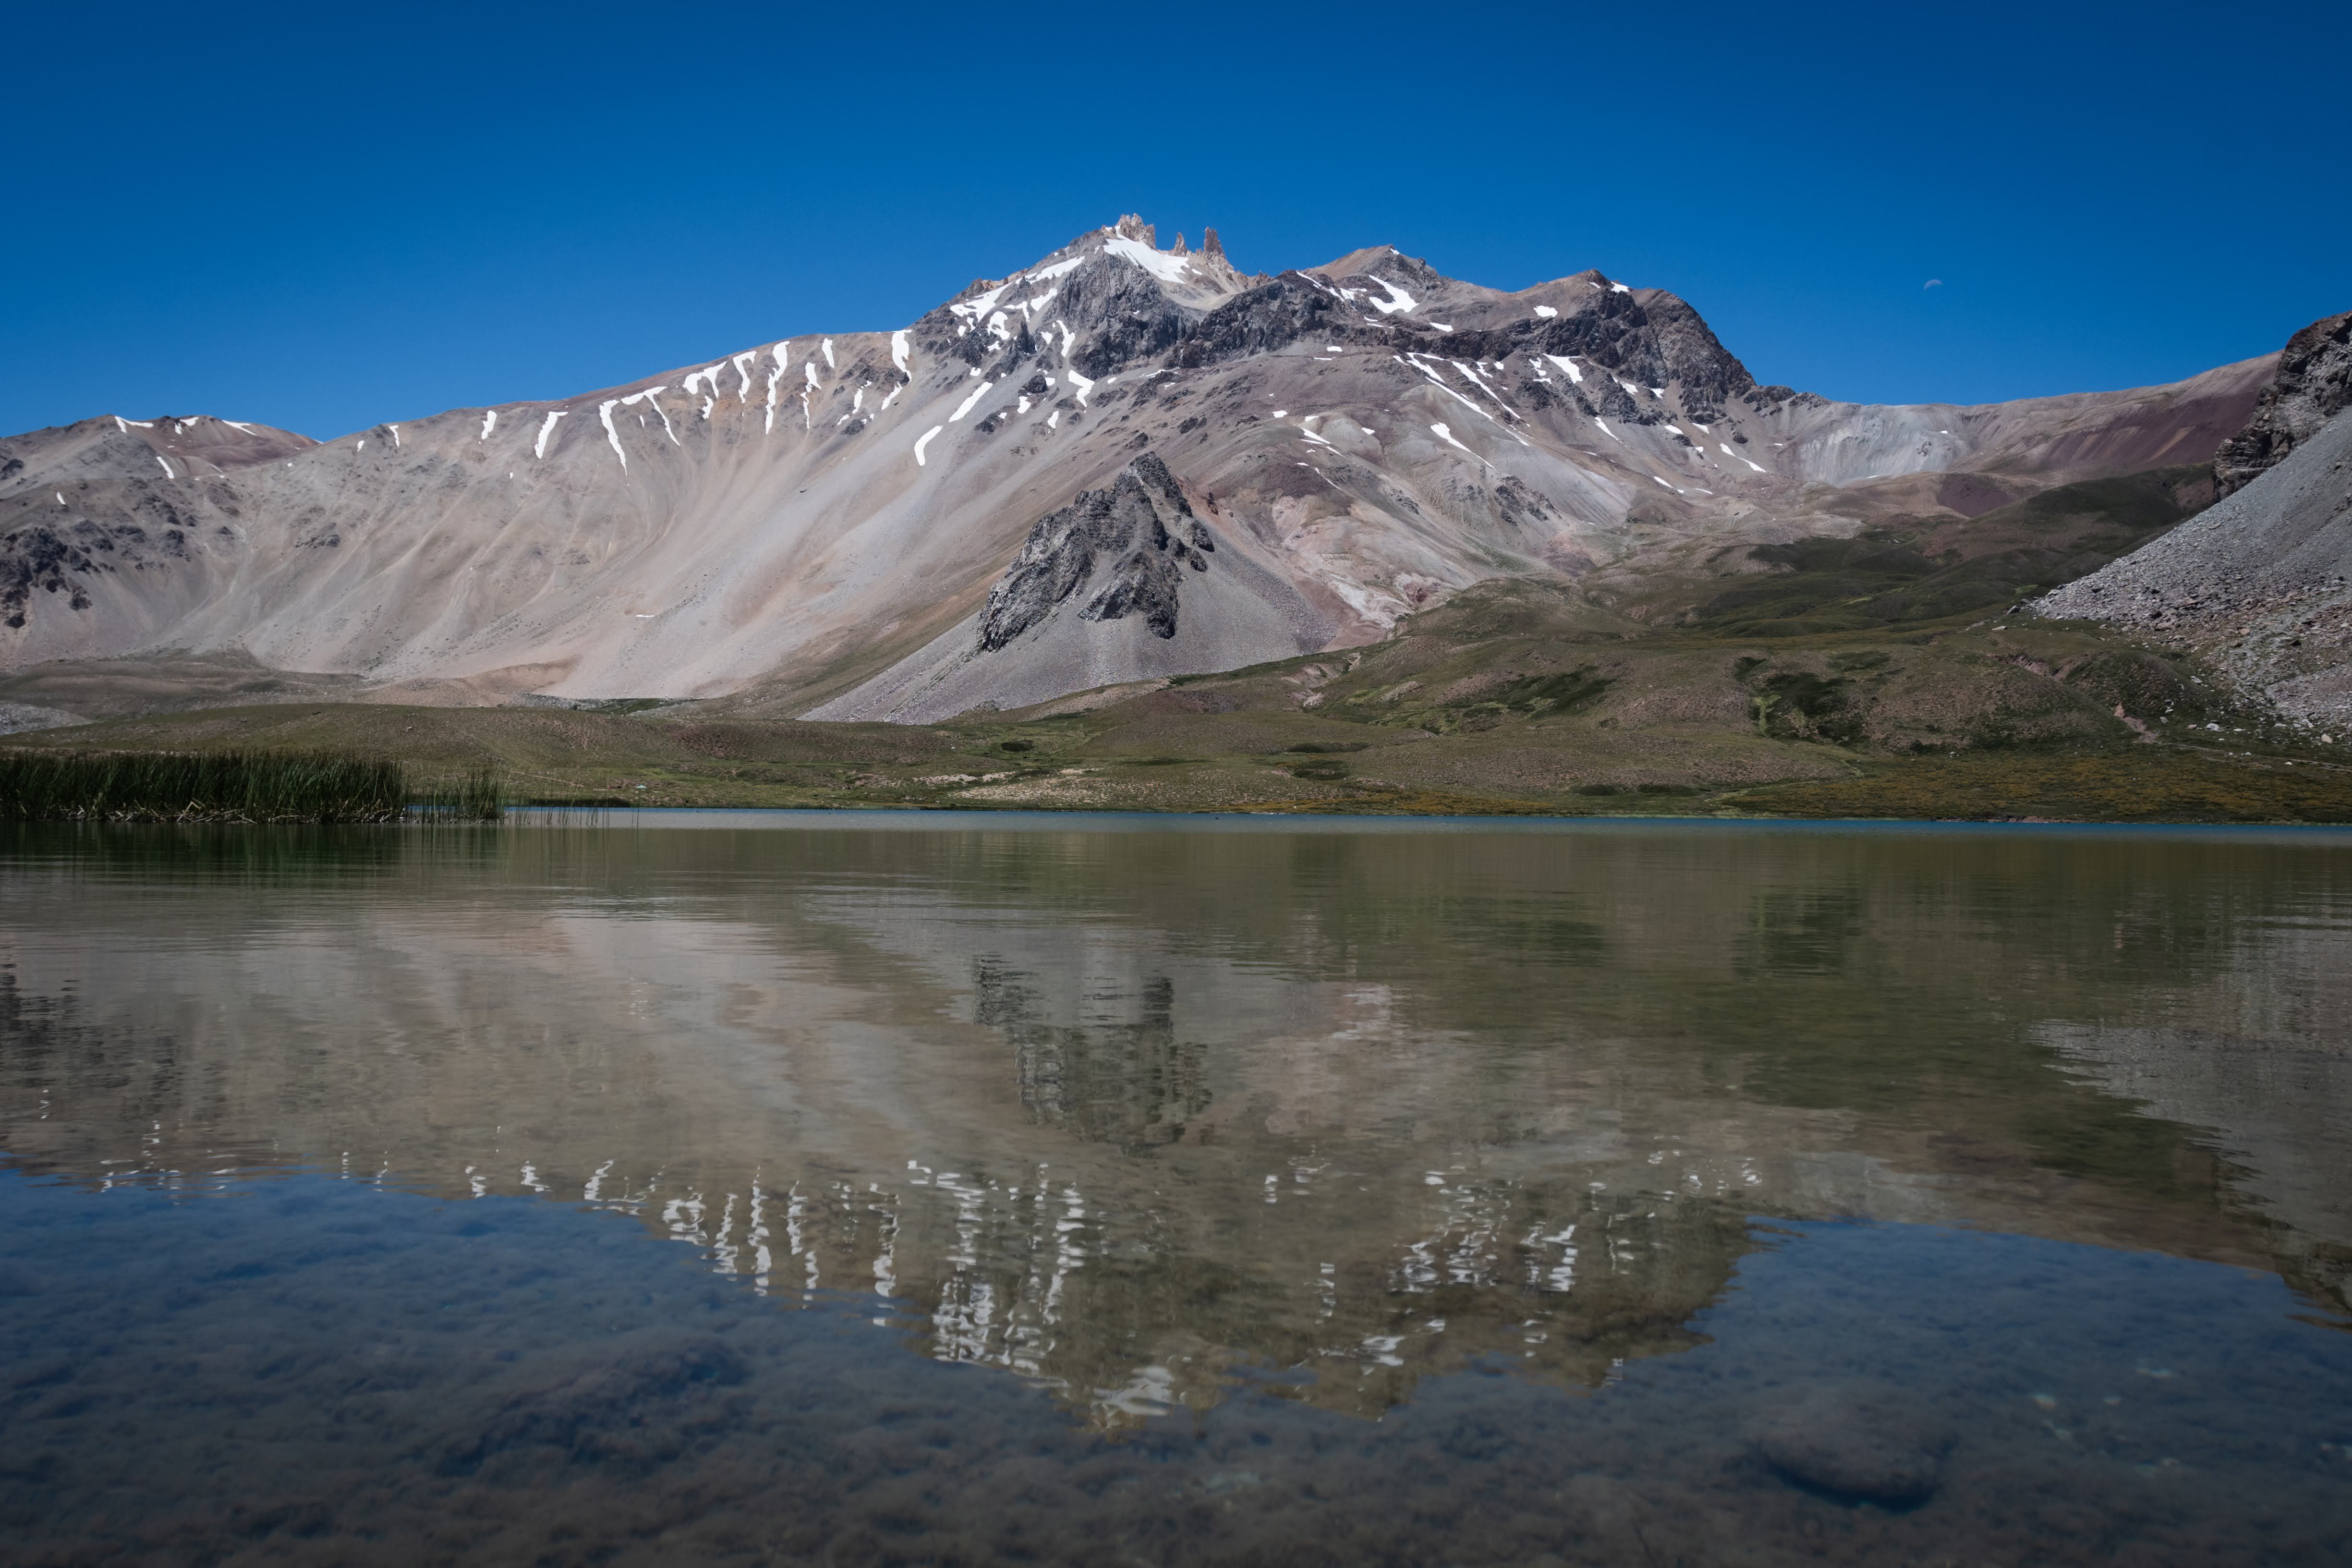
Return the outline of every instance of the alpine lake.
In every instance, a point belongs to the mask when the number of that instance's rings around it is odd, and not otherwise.
[[[907,813],[524,812],[494,827],[0,829],[0,1561],[10,1564],[1342,1563],[2315,1563],[2352,1562],[2352,839],[2348,831]]]

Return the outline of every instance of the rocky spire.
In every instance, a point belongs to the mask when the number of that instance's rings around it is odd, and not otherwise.
[[[1139,241],[1156,248],[1156,226],[1144,222],[1139,215],[1122,215],[1114,227],[1118,237]]]
[[[1180,231],[1175,237],[1171,254],[1181,257],[1190,254],[1184,235]]]
[[[1223,259],[1224,256],[1216,228],[1208,227],[1203,230],[1202,255],[1208,257],[1213,257]]]

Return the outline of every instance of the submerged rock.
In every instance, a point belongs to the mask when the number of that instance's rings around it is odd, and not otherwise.
[[[1944,1456],[1951,1442],[1948,1431],[1926,1406],[1899,1390],[1881,1384],[1852,1383],[1814,1388],[1761,1417],[1749,1430],[1750,1447],[1786,1479],[1803,1487],[1841,1500],[1913,1507],[1931,1497],[1940,1481]]]

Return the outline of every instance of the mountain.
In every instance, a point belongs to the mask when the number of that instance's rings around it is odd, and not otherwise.
[[[129,571],[139,588],[126,595],[106,594],[111,613],[160,625],[194,607],[187,591],[202,586],[193,571],[170,571],[166,563],[193,564],[210,542],[195,538],[212,520],[238,517],[235,502],[204,489],[206,479],[217,486],[233,471],[288,460],[318,446],[308,437],[263,426],[195,416],[139,421],[106,416],[0,441],[0,504],[8,519],[0,541],[0,625],[20,632],[33,615],[34,594],[62,595],[68,614],[86,616],[96,604],[91,591]]]
[[[1753,551],[1860,535],[1890,518],[1958,522],[2079,481],[2207,460],[2246,424],[2277,363],[2266,355],[2167,386],[1980,405],[1857,406],[1756,381],[1685,301],[1589,270],[1510,293],[1453,279],[1384,246],[1275,277],[1240,273],[1210,230],[1197,250],[1129,216],[1003,279],[982,279],[899,331],[787,339],[573,399],[450,411],[325,441],[212,418],[99,419],[0,441],[0,670],[71,659],[289,672],[421,702],[756,696],[769,710],[837,719],[933,720],[989,703],[1006,710],[1097,685],[1236,667],[1381,640],[1405,616],[1485,581],[1538,578],[1642,614],[1780,569]]]

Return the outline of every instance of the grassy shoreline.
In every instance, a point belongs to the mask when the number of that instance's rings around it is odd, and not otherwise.
[[[0,820],[21,822],[79,821],[247,824],[369,824],[411,820],[496,821],[503,811],[504,782],[495,766],[422,772],[381,754],[335,749],[38,751],[16,748],[0,752]]]
[[[1244,812],[1252,814],[2232,823],[2352,823],[2352,764],[2273,748],[2201,746],[2169,740],[1890,755],[1812,740],[1741,736],[1733,763],[1700,748],[1680,783],[1595,784],[1587,774],[1601,764],[1574,734],[1557,737],[1564,763],[1531,752],[1526,738],[1386,736],[1350,752],[1325,736],[1301,741],[1247,714],[1177,714],[1179,734],[1155,726],[1150,739],[1184,741],[1182,750],[1141,749],[1127,729],[1076,718],[912,728],[750,721],[689,721],[505,709],[430,710],[358,704],[205,710],[0,738],[0,817],[199,821],[392,821],[415,815],[476,820],[486,795],[506,807],[670,807]],[[314,786],[310,795],[275,799],[250,787],[189,788],[184,774],[202,759],[359,757],[386,772],[372,791]],[[30,811],[11,804],[9,778],[20,770],[96,755],[106,767],[169,776],[138,795],[49,794],[66,804]]]

